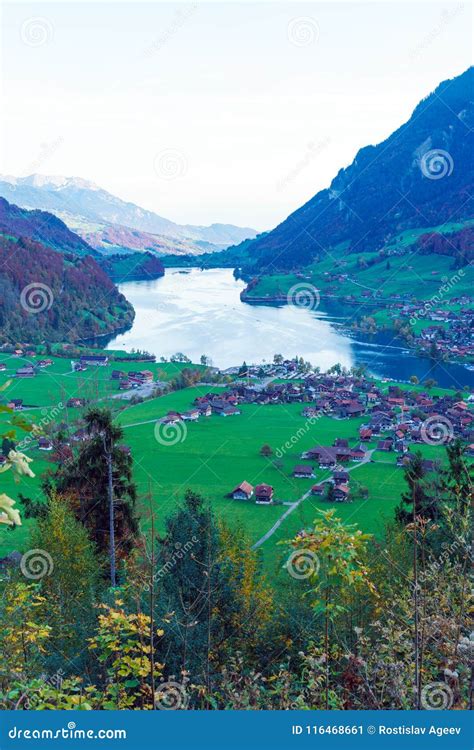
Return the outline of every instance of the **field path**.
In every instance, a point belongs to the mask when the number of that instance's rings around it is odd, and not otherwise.
[[[128,424],[119,426],[123,429],[126,429],[131,427],[140,426],[140,425],[154,423],[159,421],[159,418],[152,418],[154,419],[150,419],[138,422]]]
[[[262,544],[270,538],[286,519],[300,504],[304,500],[311,494],[311,490],[309,490],[301,496],[298,500],[291,504],[283,514],[264,536],[263,536],[252,546],[252,550],[258,549]],[[370,461],[372,456],[373,450],[369,450],[366,454],[365,458],[361,461],[346,470],[350,472],[366,463]],[[328,482],[330,479],[326,479],[321,482],[321,484]]]

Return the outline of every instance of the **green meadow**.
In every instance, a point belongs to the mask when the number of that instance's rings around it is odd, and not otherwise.
[[[380,299],[389,298],[396,295],[428,299],[437,294],[441,285],[452,278],[457,274],[459,277],[447,292],[443,293],[444,307],[449,298],[472,293],[473,273],[470,267],[463,268],[463,275],[452,269],[452,257],[437,255],[430,256],[420,255],[409,247],[422,235],[433,232],[447,234],[472,224],[472,221],[460,223],[448,223],[441,226],[407,230],[399,235],[384,248],[389,251],[406,249],[406,254],[398,256],[393,255],[365,268],[360,263],[374,261],[374,253],[368,252],[361,246],[360,251],[344,254],[345,248],[343,243],[332,249],[316,263],[305,266],[300,274],[286,274],[264,275],[248,296],[262,296],[285,295],[296,284],[311,283],[324,294],[327,286],[334,287],[334,282],[328,282],[327,275],[337,271],[355,278],[337,281],[337,296],[360,296],[366,290],[374,291],[380,289]],[[379,322],[388,322],[381,318]],[[369,309],[367,314],[372,314]]]
[[[241,405],[239,415],[224,417],[214,414],[194,422],[179,423],[165,428],[156,422],[169,411],[185,411],[191,407],[195,398],[211,390],[218,392],[219,386],[198,386],[177,391],[134,405],[110,398],[118,389],[118,384],[110,379],[112,369],[138,369],[133,363],[113,363],[103,368],[90,368],[83,373],[72,373],[69,360],[54,358],[52,366],[43,370],[33,379],[14,379],[2,395],[4,402],[12,398],[22,398],[29,407],[21,415],[30,421],[39,421],[53,415],[56,422],[66,422],[74,430],[83,410],[62,408],[57,414],[58,403],[65,403],[71,396],[82,396],[114,408],[117,423],[124,428],[124,442],[131,447],[144,533],[149,529],[152,509],[158,533],[164,531],[166,518],[180,503],[188,487],[207,498],[219,518],[231,526],[242,525],[253,544],[268,533],[290,506],[310,489],[311,485],[328,477],[330,472],[314,467],[315,478],[301,479],[292,477],[294,466],[302,462],[300,454],[316,444],[331,445],[337,437],[349,439],[351,445],[359,444],[358,431],[365,418],[342,420],[324,416],[311,422],[302,417],[303,404],[265,405]],[[366,446],[374,451],[371,462],[365,464],[349,463],[352,488],[366,487],[369,498],[334,504],[340,517],[379,537],[385,523],[391,521],[404,487],[403,471],[395,465],[396,454],[377,451],[374,441]],[[273,575],[279,571],[284,548],[277,543],[291,537],[314,520],[319,510],[328,509],[331,505],[310,495],[302,501],[260,547],[266,570]],[[41,497],[41,476],[51,465],[48,453],[29,447],[24,450],[32,459],[36,478],[23,478],[20,484],[15,484],[11,471],[2,475],[2,491],[17,499],[19,492],[30,497]],[[252,484],[267,483],[274,487],[276,504],[269,506],[229,499],[228,493],[244,479]],[[26,548],[32,521],[25,520],[23,526],[0,536],[0,555],[15,549]],[[139,367],[161,373],[162,379],[174,377],[185,365],[169,364],[147,365]],[[23,363],[21,359],[0,355],[8,369],[0,374],[0,385],[6,382]],[[426,457],[444,459],[444,449],[423,444],[420,448]],[[259,454],[264,443],[271,446],[274,454],[268,458]],[[2,432],[7,429],[8,414],[1,414]]]
[[[117,420],[124,428],[126,444],[131,447],[135,465],[135,476],[142,499],[143,518],[149,518],[150,496],[155,514],[155,523],[159,531],[163,529],[166,517],[179,503],[188,487],[204,495],[222,522],[244,526],[253,544],[267,533],[293,502],[307,492],[313,484],[329,477],[330,471],[314,468],[315,479],[299,479],[292,476],[294,466],[302,462],[301,453],[317,444],[331,445],[337,437],[349,439],[351,445],[359,444],[358,429],[365,419],[341,420],[323,416],[310,424],[302,415],[303,404],[268,405],[262,406],[240,405],[241,414],[228,417],[213,415],[195,422],[170,426],[167,433],[154,422],[171,410],[183,410],[189,408],[194,398],[205,393],[209,389],[191,388],[128,408],[119,415]],[[365,464],[349,463],[352,487],[361,485],[369,490],[368,499],[334,504],[340,517],[377,536],[381,534],[385,523],[391,521],[405,485],[402,470],[395,465],[396,454],[374,451],[373,462]],[[323,500],[309,496],[288,516],[277,530],[260,548],[267,570],[278,569],[277,561],[283,553],[277,542],[291,537],[313,521],[318,511],[334,507]],[[264,482],[274,486],[276,505],[268,506],[227,498],[228,493],[244,479],[254,485]],[[423,446],[423,452],[428,458],[443,457],[444,450],[434,446]],[[260,448],[269,443],[274,453],[268,459],[260,455]],[[377,445],[374,441],[366,446],[371,450]]]

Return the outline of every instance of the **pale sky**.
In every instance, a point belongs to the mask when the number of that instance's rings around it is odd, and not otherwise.
[[[206,224],[224,222],[270,229],[330,182],[339,169],[350,164],[359,147],[381,141],[408,118],[413,109],[440,81],[463,72],[471,63],[471,9],[468,2],[264,3],[62,2],[4,3],[2,51],[2,136],[0,140],[0,172],[22,176],[33,172],[83,177],[118,195],[180,223]]]

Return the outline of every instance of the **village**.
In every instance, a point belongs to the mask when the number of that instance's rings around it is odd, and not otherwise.
[[[349,463],[369,462],[373,450],[396,454],[396,466],[402,468],[411,461],[417,444],[445,445],[458,438],[467,443],[466,455],[474,457],[474,398],[471,394],[466,400],[454,396],[432,396],[426,391],[404,390],[394,384],[389,384],[386,392],[365,376],[305,374],[300,382],[293,379],[302,375],[292,368],[294,363],[287,362],[292,367],[288,372],[290,380],[283,382],[269,382],[265,385],[247,382],[234,383],[223,391],[207,393],[196,398],[191,408],[183,412],[170,411],[159,420],[164,424],[176,424],[180,422],[191,422],[214,415],[222,417],[239,417],[239,405],[246,404],[264,406],[297,403],[302,405],[301,416],[306,423],[312,424],[323,415],[339,420],[361,417],[367,418],[358,430],[359,442],[351,446],[346,438],[336,438],[332,445],[317,445],[301,454],[301,460],[312,463],[296,465],[292,473],[293,478],[314,478],[314,465],[331,472],[328,479],[312,486],[311,493],[332,502],[349,502],[352,498],[348,471],[343,467]],[[227,495],[235,500],[253,500],[258,504],[268,504],[274,502],[274,488],[267,484],[252,486],[246,478]],[[436,460],[423,459],[423,471],[434,472],[441,468]],[[374,441],[374,448],[365,447]],[[268,367],[267,375],[275,369]],[[252,373],[249,367],[247,377]]]
[[[474,396],[447,392],[431,394],[428,389],[374,380],[356,367],[350,373],[337,366],[324,375],[298,359],[286,360],[276,354],[274,363],[234,367],[221,372],[215,387],[209,390],[200,385],[200,394],[184,409],[172,409],[159,416],[160,399],[155,400],[157,410],[156,423],[164,426],[187,425],[212,417],[239,419],[243,405],[266,407],[300,404],[301,431],[305,431],[323,416],[342,423],[358,419],[357,441],[341,435],[328,444],[319,444],[300,452],[300,461],[291,471],[292,480],[316,479],[316,468],[326,473],[311,485],[310,493],[316,497],[331,502],[352,502],[357,495],[350,477],[351,468],[371,461],[373,452],[396,456],[395,466],[401,469],[411,460],[419,445],[445,445],[459,437],[466,445],[466,455],[474,457]],[[151,363],[144,369],[117,369],[113,357],[103,354],[84,354],[70,362],[71,373],[101,372],[103,380],[110,384],[112,398],[124,391],[138,394],[142,403],[168,386],[158,379],[155,363]],[[92,402],[83,396],[72,395],[64,402],[67,409],[78,410],[77,419],[57,424],[62,437],[60,446],[52,431],[37,437],[36,447],[41,451],[52,452],[63,459],[72,453],[72,445],[88,439],[81,420],[82,411]],[[266,482],[253,484],[243,475],[239,484],[228,489],[227,497],[237,501],[249,501],[264,505],[280,503],[273,486]],[[20,364],[13,377],[21,379],[38,377],[53,364],[53,358],[43,358]],[[29,406],[23,397],[6,400],[6,406],[13,411],[22,411]],[[440,468],[437,459],[425,458],[422,465],[425,472],[435,472]],[[264,445],[262,454],[267,450],[269,459],[274,450]],[[24,351],[23,359],[35,353]],[[5,363],[0,361],[0,370],[5,371]]]

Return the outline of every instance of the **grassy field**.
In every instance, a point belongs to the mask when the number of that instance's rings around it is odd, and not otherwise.
[[[269,405],[263,406],[241,405],[241,414],[228,417],[215,415],[168,428],[167,433],[156,427],[156,421],[171,410],[184,411],[190,408],[194,399],[213,389],[208,386],[183,389],[133,406],[107,398],[119,388],[110,378],[111,369],[132,369],[133,363],[112,364],[106,368],[90,369],[83,373],[72,373],[69,360],[55,358],[52,366],[44,370],[34,379],[14,380],[3,395],[5,401],[13,397],[22,398],[30,406],[22,416],[37,421],[52,413],[57,404],[73,396],[99,397],[101,403],[114,405],[117,421],[124,429],[124,442],[131,447],[144,530],[149,527],[150,496],[158,532],[164,530],[166,518],[182,499],[188,487],[207,497],[218,517],[230,525],[242,524],[254,544],[267,533],[293,502],[307,492],[312,484],[328,477],[330,472],[315,468],[313,479],[297,479],[292,476],[293,467],[301,461],[301,453],[316,444],[331,445],[337,437],[349,439],[351,445],[358,444],[358,429],[365,418],[346,420],[323,417],[309,424],[302,415],[303,404]],[[379,537],[386,521],[390,522],[404,486],[403,471],[395,466],[396,455],[374,450],[372,463],[361,465],[351,462],[351,484],[355,486],[359,483],[369,489],[369,499],[336,505],[338,516]],[[260,546],[266,568],[273,576],[279,569],[284,549],[278,544],[312,522],[318,510],[331,507],[325,501],[308,496],[285,520],[273,535]],[[25,450],[34,460],[33,467],[37,477],[15,484],[11,472],[2,475],[2,490],[16,499],[19,492],[31,497],[41,497],[40,475],[51,466],[47,454],[33,447]],[[278,504],[265,506],[228,499],[227,494],[244,479],[254,485],[264,482],[273,485]],[[25,521],[24,526],[11,533],[7,531],[0,536],[0,554],[27,547],[31,522]],[[182,365],[159,364],[148,367],[163,378],[175,376]],[[2,356],[9,370],[0,374],[0,384],[5,382],[22,363],[21,359]],[[81,410],[64,408],[55,420],[72,424],[80,418]],[[421,450],[426,457],[443,459],[443,448],[422,445]],[[259,455],[263,444],[270,444],[273,454],[269,459]],[[4,429],[8,415],[1,415]],[[376,442],[367,444],[369,449],[375,449]],[[444,389],[436,388],[432,392],[442,394]]]
[[[314,479],[298,479],[291,477],[294,466],[301,461],[301,453],[316,444],[331,445],[336,437],[348,438],[353,445],[358,443],[358,429],[363,419],[341,420],[323,416],[311,425],[301,416],[302,404],[256,406],[242,405],[240,415],[225,418],[217,415],[170,429],[170,442],[155,437],[155,420],[170,410],[188,408],[197,395],[202,395],[202,389],[194,388],[171,394],[127,409],[119,415],[118,422],[124,427],[126,443],[131,447],[135,463],[135,475],[141,496],[152,495],[158,529],[162,529],[167,515],[175,509],[188,486],[207,497],[218,516],[229,524],[241,523],[255,544],[269,530],[287,509],[287,505],[264,506],[229,499],[226,495],[244,479],[254,485],[264,482],[275,487],[275,498],[283,503],[293,502],[307,492],[311,485],[328,477],[330,472],[316,468]],[[346,504],[335,503],[339,516],[378,537],[382,532],[385,522],[392,520],[404,486],[403,471],[395,465],[396,454],[374,451],[374,462],[362,465],[350,462],[352,484],[360,483],[369,489],[369,499]],[[333,507],[324,501],[309,495],[261,547],[266,569],[276,571],[283,551],[277,542],[289,538],[314,520],[318,510]],[[443,449],[423,445],[423,454],[434,459],[444,455]],[[270,459],[260,456],[260,449],[266,442],[272,447],[274,454]],[[282,464],[275,468],[274,461],[280,455]],[[143,513],[146,517],[148,501],[143,501]],[[368,448],[375,448],[376,443],[369,443]]]
[[[19,357],[0,352],[0,362],[5,362],[6,370],[0,372],[0,388],[8,384],[7,388],[0,393],[2,404],[19,397],[23,400],[25,408],[20,414],[26,421],[47,426],[51,421],[67,423],[72,429],[80,419],[85,409],[69,408],[65,406],[69,398],[78,397],[109,406],[117,412],[125,407],[125,401],[110,398],[119,391],[118,382],[110,379],[112,369],[127,370],[148,369],[154,372],[155,378],[168,381],[177,376],[186,365],[179,363],[150,363],[124,362],[112,363],[106,367],[95,367],[79,373],[72,371],[70,359],[49,356]],[[22,478],[21,483],[15,483],[13,475],[10,471],[1,475],[1,491],[16,499],[20,493],[35,498],[42,498],[40,477],[51,465],[48,459],[50,454],[39,450],[32,444],[23,449],[34,460],[33,467],[36,478]],[[0,537],[0,556],[12,550],[26,546],[32,521],[24,520],[23,526],[12,531],[2,530]],[[35,378],[20,379],[14,377],[16,370],[25,365],[47,357],[53,360],[53,364],[39,371]],[[0,433],[4,433],[11,429],[9,422],[11,415],[0,411]],[[17,440],[22,441],[27,434],[17,429]],[[193,369],[204,369],[199,365],[192,365]]]
[[[406,249],[407,253],[401,256],[391,256],[387,265],[387,259],[366,268],[360,267],[360,262],[370,262],[374,260],[374,253],[365,252],[362,246],[359,252],[345,255],[343,246],[336,247],[318,262],[304,268],[301,275],[283,274],[263,276],[249,296],[259,296],[285,295],[294,285],[306,282],[312,284],[324,293],[328,285],[334,286],[334,282],[328,282],[327,275],[333,273],[337,267],[341,274],[347,274],[355,279],[337,281],[337,296],[360,296],[366,290],[374,291],[379,290],[382,299],[399,294],[420,299],[428,299],[437,293],[444,280],[452,278],[456,273],[452,268],[452,258],[440,255],[422,256],[410,250],[410,246],[422,235],[431,232],[446,234],[472,224],[472,221],[459,224],[451,223],[440,226],[410,230],[399,235],[385,247],[386,251]],[[463,276],[453,284],[450,290],[443,294],[443,309],[448,299],[465,294],[471,294],[474,277],[472,269],[465,267]]]

